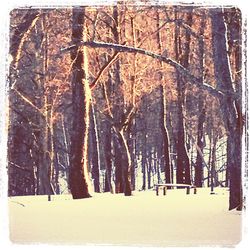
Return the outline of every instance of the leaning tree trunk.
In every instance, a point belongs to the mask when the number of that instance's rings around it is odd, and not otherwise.
[[[222,9],[211,9],[212,31],[213,57],[217,87],[223,93],[220,99],[220,104],[223,120],[228,133],[228,149],[227,162],[229,170],[230,193],[229,204],[229,210],[236,208],[241,209],[242,207],[242,191],[241,168],[241,151],[242,121],[242,117],[240,107],[241,100],[235,94],[231,76],[231,72],[227,49],[227,42],[226,25],[224,21]]]
[[[86,51],[80,49],[77,51],[71,51],[72,67],[72,93],[73,115],[73,126],[71,142],[71,150],[69,178],[70,189],[74,199],[86,198],[90,197],[89,190],[88,181],[87,158],[88,126],[89,128],[89,109],[90,99],[89,86],[87,80],[85,79],[86,75],[86,55]],[[72,42],[76,43],[82,40],[83,36],[84,22],[84,8],[77,7],[73,9],[72,32]]]

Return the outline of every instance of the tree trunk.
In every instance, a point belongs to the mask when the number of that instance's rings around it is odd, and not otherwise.
[[[104,124],[104,130],[103,128],[104,134],[104,149],[105,173],[105,177],[104,192],[109,192],[113,193],[112,180],[112,166],[111,147],[111,142],[112,136],[111,127],[109,122],[105,121]]]
[[[90,197],[89,191],[87,161],[87,146],[88,138],[89,116],[90,94],[89,85],[86,79],[86,55],[83,54],[87,52],[80,49],[77,51],[72,51],[71,55],[72,63],[72,89],[73,119],[73,128],[71,142],[71,150],[69,178],[71,192],[74,199],[86,198]],[[73,8],[72,33],[72,42],[75,43],[81,41],[83,36],[84,28],[84,8],[76,7],[78,8]],[[84,69],[81,67],[84,65]]]
[[[94,182],[94,191],[99,193],[100,191],[100,171],[99,173],[100,167],[100,159],[99,142],[99,138],[97,128],[95,109],[93,104],[91,104],[90,111],[90,120],[91,136],[92,140],[91,141],[93,152],[92,150],[92,155],[91,159],[92,163],[92,178]]]
[[[166,124],[166,104],[164,86],[162,85],[160,85],[160,92],[161,118],[160,123],[163,140],[163,144],[164,160],[164,164],[165,182],[167,183],[171,183],[172,178],[171,173],[172,175],[170,159],[169,144],[169,138],[167,129]]]
[[[211,190],[211,194],[214,194],[214,188],[216,185],[215,181],[216,179],[216,153],[217,137],[214,135],[213,134],[212,145],[211,159],[210,176]]]
[[[52,154],[54,149],[53,146],[53,131],[52,110],[48,108],[50,103],[49,102],[49,96],[45,92],[47,85],[48,65],[48,58],[47,54],[48,48],[47,32],[46,21],[46,17],[44,14],[41,22],[43,31],[42,48],[43,59],[42,70],[44,76],[41,81],[39,80],[40,76],[37,76],[37,80],[40,99],[39,97],[38,101],[38,105],[42,111],[43,116],[39,117],[40,130],[39,137],[39,144],[40,150],[39,157],[38,172],[38,176],[39,184],[37,188],[38,190],[38,194],[45,194],[49,195],[54,194],[54,190],[52,184],[52,177],[54,173],[54,159]]]
[[[120,193],[124,192],[124,183],[122,161],[122,148],[118,148],[121,147],[119,140],[117,139],[118,140],[114,140],[114,154],[115,172],[115,193]]]
[[[226,175],[225,186],[228,187],[229,187],[229,178],[230,180],[229,175],[229,165],[230,167],[228,160],[229,160],[227,156],[227,161],[226,165],[227,163],[226,171]],[[226,150],[228,156],[230,153],[230,149],[231,151],[230,147],[229,142],[230,144],[229,138],[227,138],[227,152]]]
[[[142,180],[142,190],[146,190],[146,179],[147,173],[146,173],[147,155],[147,147],[148,143],[147,138],[147,130],[148,132],[147,122],[145,118],[145,116],[143,116],[142,119],[142,136],[141,141],[142,139],[141,152],[141,162]],[[145,114],[147,110],[147,99],[144,95],[142,98],[142,113]]]
[[[129,152],[131,156],[131,186],[132,190],[135,190],[135,184],[136,180],[135,177],[135,173],[136,155],[136,139],[135,132],[136,120],[137,119],[133,120],[131,126],[128,127],[128,129],[127,133],[129,138],[128,141]]]
[[[187,152],[185,138],[184,120],[183,111],[184,102],[185,96],[184,97],[185,91],[184,80],[178,72],[176,72],[177,76],[177,91],[178,95],[177,106],[178,128],[177,129],[177,169],[176,173],[177,177],[177,183],[191,184],[190,169],[190,164]],[[180,32],[179,28],[176,23],[175,34],[175,46],[176,60],[180,62],[186,69],[189,63],[190,41],[190,34],[186,30],[184,48],[183,54],[181,54],[180,46],[181,48]],[[192,20],[192,12],[190,11],[187,15],[187,23],[191,28]],[[177,13],[175,16],[177,20]]]
[[[116,192],[124,192],[125,196],[128,196],[132,194],[131,189],[131,157],[129,152],[128,147],[127,139],[125,135],[127,128],[130,124],[127,124],[125,129],[124,127],[123,120],[125,117],[125,113],[124,96],[121,97],[122,91],[122,82],[120,76],[120,63],[118,59],[114,64],[114,84],[117,86],[114,86],[115,90],[115,104],[113,108],[113,115],[115,124],[120,124],[117,126],[113,126],[115,134],[117,138],[117,145],[115,145],[115,156],[116,178]],[[118,15],[118,7],[114,5],[113,10],[113,18],[115,22],[112,31],[114,38],[114,40],[118,45],[120,41],[118,26],[119,24]]]
[[[147,154],[146,146],[147,148],[147,143],[146,132],[143,132],[143,139],[142,137],[143,142],[142,146],[142,150],[141,154],[142,154],[141,160],[142,172],[142,190],[146,190],[146,163],[147,165],[146,161],[147,157],[146,152]]]
[[[160,124],[163,140],[163,146],[164,162],[165,182],[167,183],[171,183],[172,178],[171,173],[172,175],[170,158],[169,141],[169,137],[166,124],[167,119],[166,114],[167,111],[166,108],[165,90],[163,84],[162,83],[160,86],[160,113]],[[159,12],[157,12],[157,30],[159,30],[159,32],[157,32],[157,40],[159,53],[162,53],[162,45],[160,33],[160,21]],[[163,71],[163,64],[161,61],[161,67]],[[165,79],[161,79],[162,82]]]
[[[204,97],[203,93],[200,93],[198,104],[198,113],[199,111],[197,134],[197,145],[201,152],[200,151],[199,153],[197,149],[197,155],[195,166],[195,180],[194,182],[197,187],[202,187],[203,185],[203,161],[202,157],[204,145],[203,140],[204,140],[203,129],[204,124],[205,120],[205,112],[206,112],[204,104]],[[199,74],[202,78],[202,83],[204,80],[204,31],[206,23],[206,16],[204,12],[201,18],[200,30],[199,35],[200,33],[199,46]]]
[[[123,130],[120,131],[116,130],[118,148],[120,156],[120,162],[121,170],[120,168],[121,173],[119,174],[121,174],[120,179],[121,177],[120,185],[122,185],[125,196],[130,196],[132,195],[131,180],[131,160],[130,153],[128,147],[127,141],[125,137],[124,132]]]
[[[218,89],[223,90],[223,96],[219,99],[220,103],[223,120],[228,133],[228,145],[229,143],[227,160],[229,171],[230,191],[229,208],[230,210],[235,208],[242,209],[242,191],[241,168],[241,141],[243,124],[240,100],[233,97],[234,92],[228,55],[227,50],[227,42],[226,25],[224,21],[222,9],[211,9],[212,30],[213,56],[216,80]]]
[[[51,173],[50,168],[50,163],[51,159],[50,158],[48,145],[49,143],[48,139],[49,137],[49,132],[47,119],[41,118],[40,121],[39,141],[40,153],[39,151],[38,166],[37,177],[38,179],[37,194],[42,195],[49,195],[54,194],[50,176]],[[46,107],[47,102],[45,101],[43,104],[44,107]],[[47,118],[47,115],[45,111],[45,115]],[[43,99],[47,99],[45,98],[40,98]]]
[[[197,156],[195,166],[195,185],[198,187],[202,187],[203,185],[203,160],[201,154],[202,153],[203,153],[204,144],[203,141],[203,128],[205,120],[205,109],[203,101],[204,96],[200,95],[199,100],[199,105],[198,103],[200,113],[198,119],[198,126],[197,131],[198,129],[197,141],[197,145],[201,151],[199,153],[197,149]]]
[[[66,178],[69,187],[69,177],[70,161],[70,149],[68,137],[68,133],[67,132],[68,130],[66,125],[64,116],[62,114],[61,119],[61,124],[63,136],[63,144],[66,151],[66,154],[64,151],[64,160],[66,168],[65,172]]]

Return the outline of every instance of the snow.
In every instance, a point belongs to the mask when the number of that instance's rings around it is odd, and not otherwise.
[[[161,191],[158,197],[153,190],[136,192],[131,197],[126,197],[121,194],[95,194],[90,199],[72,200],[70,195],[53,196],[52,201],[48,201],[47,196],[27,196],[9,198],[10,240],[15,243],[90,244],[98,245],[141,246],[167,247],[176,246],[180,247],[191,246],[219,246],[230,247],[236,245],[241,241],[242,221],[241,211],[228,211],[228,190],[220,188],[216,189],[216,195],[210,195],[209,188],[198,189],[196,196],[191,189],[191,195],[186,195],[185,189],[167,190],[167,195],[163,196]]]

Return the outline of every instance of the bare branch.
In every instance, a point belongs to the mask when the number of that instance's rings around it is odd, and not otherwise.
[[[111,111],[110,102],[108,97],[107,88],[105,83],[102,83],[103,93],[104,98],[106,102],[107,107],[107,111],[109,115],[109,118],[110,116],[113,120],[113,115]]]
[[[112,57],[110,59],[100,70],[97,76],[94,81],[90,84],[90,88],[93,89],[97,84],[99,80],[104,73],[117,59],[119,55],[119,51],[116,51]]]
[[[44,115],[40,109],[35,105],[26,97],[19,91],[17,89],[13,88],[12,90],[16,91],[14,92],[17,93],[18,96],[22,98],[21,99],[32,107],[36,110],[43,116],[44,116]]]
[[[11,161],[9,161],[7,162],[11,165],[8,166],[11,166],[21,170],[29,172],[33,171],[32,167],[31,169],[30,169],[22,167],[19,165]]]
[[[65,48],[61,48],[61,53],[64,53],[73,50],[77,49],[78,47],[85,46],[95,48],[105,48],[114,49],[117,51],[122,52],[133,53],[137,53],[151,57],[169,65],[173,67],[181,74],[185,77],[191,82],[201,88],[208,91],[212,95],[217,97],[220,98],[225,94],[223,90],[219,90],[206,83],[203,83],[202,78],[199,78],[190,73],[190,71],[179,63],[170,58],[165,57],[156,53],[139,48],[123,45],[111,43],[107,43],[94,41],[82,41],[78,43]],[[240,97],[239,95],[234,92],[230,92],[229,94],[227,91],[226,95],[230,94],[231,97],[235,99],[239,99]]]
[[[134,116],[137,110],[137,108],[135,105],[131,107],[125,115],[125,118],[121,125],[121,127],[125,130],[126,130]]]
[[[207,168],[208,170],[209,168],[209,167],[206,162],[204,158],[203,152],[202,151],[198,144],[196,142],[194,138],[191,133],[187,130],[186,131],[187,133],[194,144],[195,147],[202,160],[204,164]]]
[[[29,34],[35,25],[39,18],[41,14],[40,15],[38,11],[34,11],[30,12],[27,12],[22,21],[21,24],[19,24],[15,30],[10,42],[10,54],[12,55],[13,59],[13,68],[17,69],[16,68],[20,58],[22,47],[23,49],[23,45]]]
[[[170,23],[174,23],[183,28],[191,35],[199,40],[203,38],[203,36],[193,30],[189,25],[184,22],[184,20],[180,19],[171,19],[169,18],[166,22]]]

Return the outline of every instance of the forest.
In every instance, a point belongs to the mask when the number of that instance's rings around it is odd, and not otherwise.
[[[243,22],[240,10],[234,6],[209,8],[197,5],[156,5],[148,4],[138,5],[133,2],[119,2],[115,5],[83,6],[59,8],[20,8],[12,10],[10,14],[9,48],[8,109],[8,196],[54,195],[71,194],[73,199],[94,198],[92,193],[122,193],[126,196],[132,196],[135,191],[153,190],[156,184],[166,183],[189,184],[200,188],[209,187],[212,193],[217,186],[229,189],[228,210],[243,208],[242,173],[242,146],[245,116],[244,106],[242,101],[244,84],[243,69]]]

